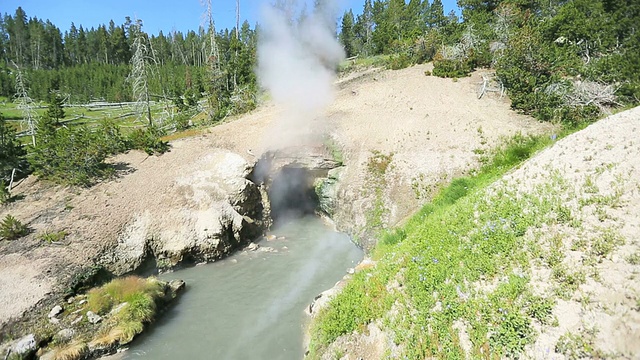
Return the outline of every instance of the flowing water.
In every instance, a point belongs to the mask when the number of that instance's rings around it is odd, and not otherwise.
[[[123,353],[126,359],[301,359],[303,355],[303,333],[306,316],[303,311],[319,293],[333,286],[345,273],[347,268],[355,266],[362,258],[362,252],[350,242],[348,236],[334,231],[317,217],[308,217],[290,221],[272,231],[279,238],[272,241],[261,240],[260,246],[273,248],[278,252],[242,252],[221,261],[160,276],[166,280],[178,278],[185,280],[188,287],[176,304],[167,311],[154,326],[137,338],[128,351]]]

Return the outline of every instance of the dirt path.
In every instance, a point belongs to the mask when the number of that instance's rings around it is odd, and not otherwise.
[[[362,229],[366,221],[362,208],[368,208],[371,200],[362,195],[366,183],[366,164],[373,150],[392,155],[392,166],[386,176],[388,184],[385,194],[389,210],[384,220],[386,224],[394,224],[414,211],[426,198],[416,196],[414,188],[426,187],[435,182],[465,171],[476,163],[474,149],[487,148],[503,135],[513,134],[518,131],[531,132],[540,131],[544,126],[527,117],[515,114],[504,100],[486,98],[478,101],[475,92],[479,74],[456,82],[424,75],[428,64],[398,71],[373,71],[339,82],[335,101],[325,117],[313,121],[312,126],[329,132],[340,143],[347,168],[340,191],[343,199],[343,208],[337,216],[346,221],[353,217],[352,233]],[[94,264],[105,248],[113,247],[123,229],[137,216],[149,210],[161,211],[168,206],[179,206],[180,197],[176,195],[178,179],[197,170],[206,156],[215,148],[223,148],[236,152],[252,163],[264,150],[278,145],[279,135],[273,129],[280,111],[275,105],[265,104],[255,111],[236,120],[212,128],[205,134],[172,142],[171,152],[158,157],[150,157],[136,150],[112,159],[121,169],[116,180],[99,184],[89,189],[72,189],[44,184],[30,177],[14,190],[24,199],[0,208],[0,218],[10,214],[32,227],[32,234],[17,241],[0,243],[0,328],[12,318],[17,318],[52,293],[58,293],[79,268]],[[47,232],[64,231],[69,234],[62,244],[45,244],[38,237]]]

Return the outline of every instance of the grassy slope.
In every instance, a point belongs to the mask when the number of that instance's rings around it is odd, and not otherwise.
[[[344,290],[323,310],[312,325],[311,357],[317,357],[339,336],[362,330],[369,323],[379,318],[401,354],[411,358],[437,357],[450,359],[464,358],[467,352],[474,357],[517,355],[534,339],[533,323],[550,323],[555,298],[534,295],[528,284],[530,263],[541,254],[540,246],[524,235],[529,228],[551,223],[570,223],[572,219],[559,194],[564,186],[560,178],[555,178],[529,195],[518,194],[517,189],[489,184],[553,141],[547,137],[516,137],[485,160],[483,167],[476,174],[455,180],[402,227],[383,236],[373,255],[378,262],[375,268],[357,273]],[[580,283],[579,276],[559,267],[557,276],[569,290]],[[468,339],[464,345],[454,323],[463,323]]]

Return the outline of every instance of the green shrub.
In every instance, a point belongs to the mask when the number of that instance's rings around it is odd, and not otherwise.
[[[188,113],[184,112],[179,112],[174,118],[176,131],[181,131],[185,130],[189,128],[189,121],[191,117],[192,116]]]
[[[529,318],[513,312],[509,312],[504,318],[499,325],[496,331],[490,338],[490,342],[494,348],[495,348],[501,351],[499,352],[509,358],[517,357],[523,352],[525,345],[532,341],[533,330],[530,326],[530,322]]]
[[[44,234],[40,235],[40,240],[51,244],[52,243],[59,242],[63,240],[64,240],[67,235],[68,234],[64,231],[60,231],[56,232],[45,232]]]
[[[590,358],[594,354],[595,350],[591,341],[586,334],[578,334],[566,333],[559,338],[556,344],[555,349],[556,352],[564,355],[567,359],[574,360],[586,358]]]
[[[152,296],[151,296],[145,292],[139,291],[141,292],[135,292],[127,296],[127,305],[117,314],[118,320],[126,322],[133,321],[144,322],[148,322],[152,321],[155,314],[156,304]]]
[[[4,181],[0,179],[0,205],[7,203],[11,199],[11,195]]]
[[[405,230],[401,228],[397,228],[390,231],[385,231],[381,236],[381,243],[385,245],[394,245],[406,239],[407,234]]]
[[[28,165],[25,157],[26,151],[17,139],[15,129],[7,123],[1,113],[0,115],[0,182],[9,183],[13,169],[19,170],[17,172],[18,176],[25,176],[28,171]]]
[[[164,134],[162,130],[156,127],[147,127],[143,128],[139,128],[130,133],[127,140],[128,147],[132,149],[144,150],[147,154],[152,155],[156,153],[163,153],[168,151],[169,147],[168,143],[160,139]]]
[[[412,65],[412,61],[410,57],[405,53],[403,51],[403,53],[392,55],[388,60],[387,64],[387,68],[393,70],[397,70],[406,68]]]
[[[123,150],[124,144],[117,126],[109,122],[103,122],[96,130],[85,126],[71,128],[63,127],[58,129],[52,119],[42,118],[39,122],[37,135],[36,146],[31,148],[28,159],[36,175],[62,184],[84,186],[90,186],[98,180],[114,175],[114,168],[104,162],[107,157]]]
[[[29,228],[21,222],[11,215],[7,215],[0,224],[0,240],[15,240],[27,235],[29,232]]]
[[[471,62],[467,60],[457,60],[439,59],[434,59],[434,64],[433,75],[440,77],[451,78],[459,78],[468,76],[473,70]]]
[[[108,345],[118,342],[122,344],[128,343],[144,329],[144,324],[152,321],[156,313],[158,301],[162,299],[165,294],[165,286],[155,278],[146,279],[135,276],[129,276],[122,278],[116,279],[100,287],[91,289],[88,294],[87,305],[88,309],[101,314],[106,314],[112,311],[116,305],[123,304],[107,323],[109,327],[105,328],[103,334],[94,339],[94,343]]]

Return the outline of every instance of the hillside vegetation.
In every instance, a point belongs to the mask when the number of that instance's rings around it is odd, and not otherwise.
[[[464,77],[477,67],[495,69],[495,78],[486,80],[495,88],[506,90],[511,99],[513,108],[541,119],[573,123],[594,120],[609,107],[622,104],[638,104],[640,100],[640,5],[633,0],[513,1],[458,0],[463,18],[459,19],[454,11],[445,16],[441,1],[401,0],[366,0],[361,14],[355,16],[351,10],[343,14],[340,38],[349,56],[387,55],[386,65],[393,69],[433,60],[435,65],[433,75],[448,77]]]
[[[494,180],[551,140],[517,137],[496,152],[477,174],[455,180],[404,225],[384,235],[372,255],[377,266],[357,272],[346,286],[313,321],[311,332],[311,358],[349,358],[365,354],[367,358],[516,358],[524,356],[536,358],[629,358],[637,354],[637,326],[640,322],[640,290],[636,278],[640,269],[637,212],[640,201],[640,149],[636,140],[639,129],[640,107],[611,117],[559,141],[505,177]],[[383,352],[371,352],[371,347],[383,348]]]

